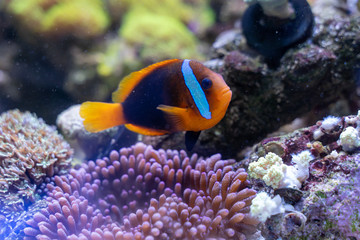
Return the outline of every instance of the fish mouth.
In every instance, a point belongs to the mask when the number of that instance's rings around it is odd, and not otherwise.
[[[229,101],[230,101],[232,94],[232,92],[228,86],[225,87],[221,90],[219,95],[218,100],[222,100],[229,99]]]

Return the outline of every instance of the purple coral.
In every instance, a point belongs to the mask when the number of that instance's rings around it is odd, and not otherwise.
[[[330,231],[340,231],[341,235],[347,238],[351,238],[358,239],[360,235],[360,204],[359,200],[360,196],[360,188],[359,184],[360,180],[360,169],[353,169],[350,174],[349,180],[347,179],[342,179],[342,183],[335,187],[334,191],[327,194],[324,203],[326,207],[325,212],[330,216],[328,222],[331,222],[328,227]],[[358,158],[355,158],[357,164],[359,164],[360,162]]]
[[[56,187],[49,185],[48,208],[34,216],[32,220],[28,221],[28,227],[24,230],[27,239],[37,238],[46,239],[56,238],[61,239],[89,238],[94,239],[156,239],[160,238],[169,239],[204,239],[208,237],[233,238],[243,239],[246,234],[252,231],[257,221],[249,216],[249,205],[257,192],[248,188],[247,173],[242,169],[235,170],[232,166],[235,160],[221,160],[220,153],[204,160],[195,154],[189,158],[184,151],[160,150],[156,151],[150,146],[139,143],[129,148],[122,148],[119,152],[111,151],[110,156],[82,165],[81,169],[71,171],[68,177],[55,177]]]

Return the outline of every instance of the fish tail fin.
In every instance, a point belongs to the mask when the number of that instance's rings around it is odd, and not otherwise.
[[[123,106],[119,103],[113,103],[91,102],[88,101],[81,104],[80,111],[80,116],[84,119],[83,123],[86,130],[90,132],[97,132],[116,126],[121,125],[126,123],[126,122],[123,116]]]

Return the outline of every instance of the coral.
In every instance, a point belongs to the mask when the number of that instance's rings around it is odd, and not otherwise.
[[[319,122],[319,124],[321,124],[320,128],[319,128],[313,133],[314,137],[315,140],[319,139],[325,134],[332,134],[337,135],[342,129],[342,123],[341,118],[333,116],[328,116],[324,118],[323,121]]]
[[[281,182],[284,177],[284,173],[286,170],[283,165],[282,160],[279,156],[271,152],[264,157],[259,158],[257,162],[252,162],[249,166],[249,172],[251,177],[263,179],[267,185],[271,186],[274,188],[278,188]]]
[[[251,215],[257,217],[261,222],[265,222],[270,216],[285,212],[285,209],[282,203],[281,197],[278,195],[272,198],[265,192],[261,192],[257,194],[257,195],[253,200],[251,205],[250,210]]]
[[[353,151],[360,146],[360,139],[358,130],[353,127],[349,126],[340,134],[339,143],[342,146],[343,150],[349,152]]]
[[[28,30],[36,35],[40,34],[45,37],[53,37],[60,38],[73,37],[81,39],[85,39],[98,36],[104,33],[109,24],[109,18],[103,7],[103,2],[100,0],[76,0],[72,1],[64,0],[56,0],[52,1],[40,0],[10,0],[7,4],[7,12],[14,15],[17,19],[21,27]]]
[[[170,58],[189,58],[200,59],[204,57],[197,50],[198,42],[194,34],[200,35],[214,22],[214,17],[207,1],[197,1],[185,2],[178,0],[162,0],[160,4],[157,0],[148,0],[128,1],[123,4],[127,4],[129,8],[128,12],[124,15],[123,23],[119,31],[120,36],[124,38],[126,42],[138,49],[140,56],[146,62],[151,63]]]
[[[264,157],[259,158],[257,162],[253,162],[253,163],[249,165],[250,176],[256,178],[260,178],[265,177],[263,176],[267,174],[267,170],[269,170],[272,166],[277,165],[281,165],[282,163],[282,158],[277,155],[271,152]]]
[[[148,59],[154,62],[170,58],[197,58],[199,55],[196,50],[197,41],[193,34],[189,31],[183,23],[177,19],[173,17],[165,15],[159,15],[135,9],[126,14],[123,24],[119,32],[122,37],[140,50],[140,57],[143,59]]]
[[[71,170],[69,176],[55,177],[56,186],[48,185],[49,190],[48,207],[35,215],[33,219],[28,221],[28,226],[24,231],[27,239],[33,239],[36,235],[42,239],[57,238],[63,238],[122,239],[182,239],[205,239],[211,237],[241,239],[253,231],[257,220],[249,215],[251,202],[257,192],[246,187],[248,183],[246,172],[242,169],[235,170],[232,166],[233,160],[220,160],[221,156],[217,154],[205,160],[195,155],[188,157],[184,151],[160,150],[156,151],[150,146],[139,143],[129,148],[123,148],[118,151],[112,151],[108,157],[89,162],[77,170]]]
[[[110,87],[115,88],[119,80],[124,73],[124,68],[137,69],[135,67],[138,63],[139,59],[134,59],[136,58],[135,53],[135,49],[129,48],[131,47],[124,43],[126,42],[119,39],[114,39],[107,44],[107,49],[101,52],[101,56],[99,60],[100,60],[97,66],[97,73],[104,78],[111,77],[110,80],[106,81]]]
[[[360,179],[360,155],[357,153],[353,155],[348,155],[338,154],[336,157],[328,158],[330,162],[321,178],[321,182],[310,183],[307,196],[303,201],[303,212],[308,219],[305,229],[302,232],[311,239],[315,237],[323,239],[325,238],[344,239],[358,239],[360,235],[359,214],[359,199],[360,189],[358,183]]]
[[[47,207],[48,203],[47,201],[42,199],[43,200],[38,200],[27,208],[26,211],[19,211],[13,214],[13,216],[8,216],[0,214],[0,239],[13,240],[23,239],[24,235],[23,232],[24,228],[28,226],[26,222],[28,220],[32,219],[34,215],[43,209]]]
[[[325,214],[329,214],[329,222],[332,222],[335,226],[337,225],[344,236],[348,238],[358,238],[360,235],[360,190],[359,184],[360,178],[360,173],[359,168],[351,173],[352,177],[336,186],[334,189],[335,195],[332,191],[326,193],[325,202],[324,202],[328,208],[324,209]]]
[[[0,239],[4,239],[5,235],[9,237],[20,232],[25,223],[25,219],[28,219],[43,206],[41,201],[39,201],[40,197],[45,194],[44,189],[44,183],[49,183],[54,175],[67,173],[71,163],[72,157],[72,150],[70,147],[57,132],[55,128],[45,124],[43,120],[28,112],[22,113],[18,110],[11,110],[0,115],[0,221]]]
[[[35,190],[37,186],[41,184],[46,177],[51,177],[57,174],[62,174],[67,172],[72,158],[72,150],[70,147],[57,132],[54,127],[47,126],[43,120],[38,118],[28,112],[22,113],[16,110],[3,113],[0,117],[0,193],[0,211],[4,214],[15,211],[26,209],[28,203],[35,201]]]
[[[198,34],[202,34],[206,28],[210,26],[214,21],[214,15],[211,8],[209,6],[209,2],[205,0],[195,1],[168,0],[161,0],[161,3],[157,0],[141,0],[135,1],[127,0],[122,4],[128,5],[131,12],[135,9],[144,12],[151,13],[156,15],[167,16],[175,19],[179,21],[188,26],[191,31]],[[177,11],[173,11],[174,8]]]
[[[341,118],[333,116],[326,116],[328,117],[324,118],[321,124],[321,130],[322,128],[325,132],[329,132],[331,131],[338,125],[341,120]]]
[[[267,153],[265,157],[261,157],[255,162],[249,163],[249,172],[251,177],[255,178],[259,178],[263,180],[267,185],[274,188],[291,187],[300,188],[302,182],[306,180],[309,174],[309,163],[313,158],[310,152],[306,150],[296,155],[292,155],[292,161],[297,165],[293,166],[289,166],[283,163],[282,158],[272,152]]]
[[[309,150],[305,150],[297,154],[293,154],[292,157],[292,162],[293,162],[297,165],[295,165],[297,172],[296,174],[297,178],[300,182],[304,182],[309,176],[309,164],[314,158]]]
[[[319,121],[316,123],[320,126],[313,133],[313,138],[316,140],[321,140],[324,138],[328,138],[333,135],[333,139],[337,139],[343,129],[343,123],[342,119],[338,117],[329,116],[325,118],[324,117],[323,121]]]

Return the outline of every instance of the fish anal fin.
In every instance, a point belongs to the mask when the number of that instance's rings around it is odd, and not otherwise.
[[[123,116],[123,109],[121,104],[117,103],[113,103],[91,102],[85,102],[80,106],[80,110],[79,112],[80,116],[84,119],[83,124],[86,130],[90,132],[97,132],[116,126],[124,124],[126,122]]]
[[[180,61],[182,60],[176,59],[170,59],[172,60],[167,60],[153,64],[149,66],[138,71],[132,73],[122,79],[119,84],[118,88],[114,93],[113,91],[112,98],[113,102],[122,103],[128,97],[131,92],[140,82],[145,76],[149,74],[156,69],[166,65],[175,62]]]
[[[163,130],[158,130],[147,128],[146,128],[139,126],[131,124],[125,124],[125,127],[130,130],[137,133],[145,135],[156,136],[163,135],[169,133],[168,131]]]
[[[165,113],[171,123],[172,127],[175,128],[174,131],[181,131],[186,130],[187,126],[186,120],[189,119],[189,109],[176,107],[165,105],[159,105],[157,108]]]

